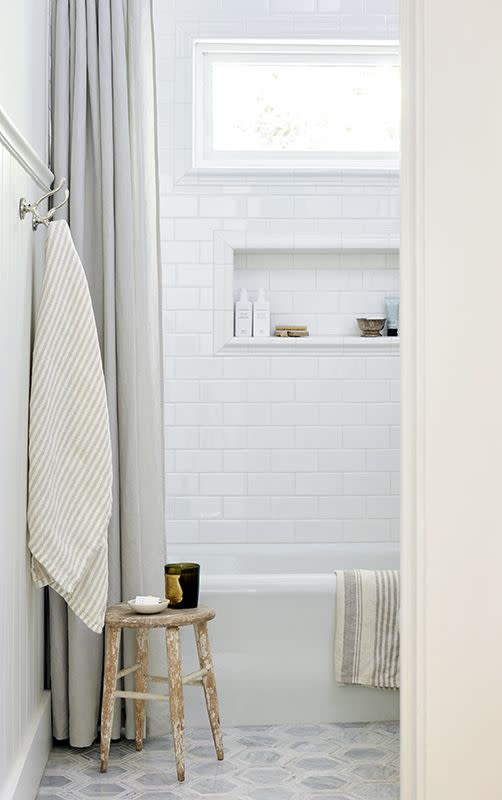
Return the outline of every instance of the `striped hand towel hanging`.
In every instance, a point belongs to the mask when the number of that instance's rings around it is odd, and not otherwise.
[[[336,679],[339,684],[352,684],[378,688],[397,689],[400,684],[400,645],[399,624],[400,602],[400,575],[398,570],[367,570],[355,569],[336,571],[336,610],[335,665]]]
[[[48,226],[45,270],[35,332],[30,403],[28,499],[29,548],[32,554],[32,576],[38,586],[50,586],[65,599],[70,607],[92,631],[100,632],[104,624],[108,587],[108,561],[107,530],[112,505],[112,463],[109,424],[104,379],[96,328],[86,278],[66,221],[54,221]]]

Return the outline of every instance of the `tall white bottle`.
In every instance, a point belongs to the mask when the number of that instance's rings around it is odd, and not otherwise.
[[[248,297],[247,289],[241,289],[239,300],[235,304],[235,337],[252,337],[252,304]]]
[[[257,300],[253,303],[253,337],[270,337],[270,302],[266,299],[264,289],[260,289]]]

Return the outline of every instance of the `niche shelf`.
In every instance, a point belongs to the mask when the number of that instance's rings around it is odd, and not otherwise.
[[[234,337],[234,274],[236,254],[276,253],[335,254],[399,254],[399,239],[390,235],[375,237],[335,235],[327,237],[323,235],[258,235],[245,231],[215,231],[214,236],[214,325],[213,342],[215,354],[224,355],[334,355],[398,355],[400,347],[399,337],[382,337],[368,338],[355,335],[312,336],[299,338],[266,337],[262,338]]]

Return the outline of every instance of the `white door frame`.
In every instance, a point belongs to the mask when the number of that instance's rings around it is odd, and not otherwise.
[[[403,64],[402,211],[401,262],[402,298],[402,470],[401,529],[403,594],[402,601],[402,702],[401,800],[487,800],[501,797],[502,641],[502,603],[500,587],[502,568],[502,353],[500,330],[502,299],[501,221],[502,217],[502,94],[499,87],[502,70],[502,4],[487,0],[401,0],[401,48]]]
[[[423,208],[423,173],[419,167],[423,159],[423,104],[424,73],[423,0],[401,0],[401,41],[403,104],[401,167],[401,246],[400,266],[401,282],[401,425],[402,431],[401,454],[402,483],[401,488],[401,570],[402,576],[401,649],[401,800],[422,800],[425,796],[425,732],[423,714],[424,686],[424,560],[422,550],[424,539],[424,395],[424,349],[420,340],[420,321],[424,319],[423,261],[424,249]]]

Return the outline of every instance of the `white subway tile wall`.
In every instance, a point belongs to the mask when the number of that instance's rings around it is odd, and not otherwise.
[[[399,233],[399,186],[395,176],[319,175],[310,178],[297,175],[195,175],[191,171],[192,111],[192,47],[194,38],[288,37],[293,38],[396,38],[399,32],[396,0],[240,0],[154,0],[157,55],[160,194],[165,365],[167,541],[193,543],[367,542],[396,540],[399,536],[399,361],[398,357],[213,355],[213,240],[215,231],[246,231],[257,235],[290,237],[290,252],[235,253],[234,289],[244,286],[254,293],[263,285],[271,300],[272,324],[306,323],[314,336],[356,333],[354,314],[383,312],[385,295],[399,289],[398,258],[393,254],[319,253],[318,238],[342,234],[346,239]],[[293,243],[301,239],[302,250],[293,250]]]

